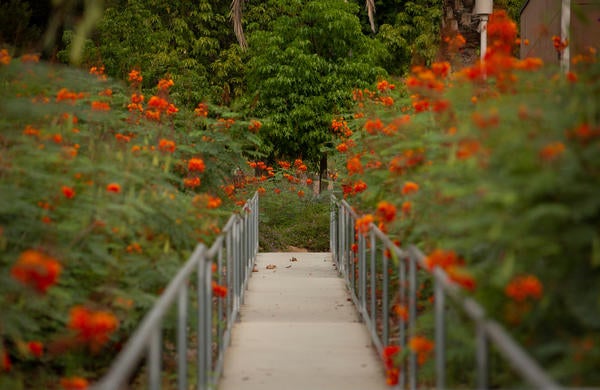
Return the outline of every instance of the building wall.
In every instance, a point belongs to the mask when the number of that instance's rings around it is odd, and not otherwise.
[[[522,9],[520,19],[520,34],[522,41],[520,48],[520,58],[539,57],[547,64],[559,64],[559,57],[553,45],[552,36],[560,36],[561,0],[529,0]],[[570,45],[570,52],[571,58],[584,51],[588,47],[593,47],[600,50],[600,0],[571,0],[572,8],[571,14]],[[524,45],[527,38],[529,45]]]

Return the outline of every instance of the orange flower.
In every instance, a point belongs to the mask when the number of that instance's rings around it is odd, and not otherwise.
[[[394,305],[393,309],[395,314],[401,319],[405,322],[407,322],[409,318],[409,314],[408,309],[405,305],[399,304],[395,305]]]
[[[505,288],[505,294],[509,297],[518,302],[522,302],[529,298],[538,300],[541,299],[543,292],[543,286],[537,277],[533,275],[527,274],[514,277],[510,283]]]
[[[117,183],[109,183],[106,187],[106,189],[108,192],[119,193],[121,192],[121,186]]]
[[[378,118],[374,120],[367,120],[367,121],[364,126],[366,131],[370,134],[375,134],[379,131],[381,131],[384,127],[382,121]]]
[[[472,275],[468,272],[462,267],[451,266],[446,269],[446,272],[450,280],[465,289],[470,291],[474,291],[476,287],[476,282]]]
[[[208,115],[208,105],[205,103],[199,103],[196,109],[194,110],[195,116],[202,117],[206,118]]]
[[[360,180],[359,180],[354,184],[353,189],[355,193],[359,193],[364,191],[367,189],[367,185],[364,181]]]
[[[34,136],[39,136],[40,134],[40,130],[35,128],[30,125],[27,125],[23,131],[24,136],[25,135]]]
[[[433,252],[426,257],[425,262],[431,271],[434,267],[439,267],[445,270],[451,267],[456,266],[460,266],[464,265],[464,260],[458,257],[458,256],[454,251],[450,250],[435,249]]]
[[[335,148],[341,153],[346,153],[344,152],[348,151],[348,145],[345,143],[341,143]]]
[[[9,54],[7,49],[1,49],[0,52],[0,64],[5,65],[11,64],[10,63],[12,58],[11,57]]]
[[[12,364],[8,352],[4,348],[2,355],[2,362],[1,360],[2,365],[0,367],[2,370],[3,371],[8,372],[11,370]],[[1,56],[0,58],[1,60]]]
[[[413,352],[417,354],[418,361],[419,365],[423,365],[426,361],[429,355],[434,348],[434,343],[430,340],[423,336],[414,336],[409,341],[409,347]]]
[[[565,145],[561,142],[557,141],[546,145],[539,153],[540,157],[541,158],[546,161],[552,161],[556,159],[565,152]]]
[[[129,77],[129,81],[130,81],[132,85],[138,85],[142,82],[143,78],[141,75],[140,71],[136,70],[132,70],[128,75]]]
[[[152,96],[148,102],[148,106],[159,111],[166,111],[169,105],[168,101],[164,99],[157,96]]]
[[[72,377],[68,378],[63,378],[59,381],[64,390],[83,390],[87,389],[89,385],[88,381],[84,378],[80,377]]]
[[[382,355],[384,363],[386,370],[386,381],[388,385],[395,385],[398,383],[399,371],[398,365],[397,356],[401,351],[401,347],[396,345],[389,345],[384,348]]]
[[[70,199],[74,197],[75,196],[75,192],[73,188],[71,187],[66,186],[62,186],[61,190],[64,196],[68,199]]]
[[[565,50],[568,45],[568,39],[562,40],[561,39],[559,36],[553,36],[552,38],[554,49],[559,53],[561,53]]]
[[[176,146],[174,141],[168,140],[163,138],[159,140],[159,150],[163,152],[174,153]]]
[[[402,193],[403,195],[407,195],[412,193],[416,193],[419,189],[419,185],[416,183],[410,181],[406,181],[402,189]]]
[[[350,158],[349,158],[347,162],[347,169],[350,174],[362,173],[363,171],[363,167],[360,158],[360,156],[354,156]]]
[[[190,178],[185,178],[183,182],[185,187],[191,188],[195,188],[200,186],[201,185],[201,181],[199,177],[194,177]]]
[[[393,90],[395,89],[395,85],[394,84],[390,84],[389,82],[385,80],[381,80],[381,81],[377,83],[377,89],[381,92],[385,92],[389,90]]]
[[[356,220],[355,227],[356,231],[361,233],[364,234],[368,233],[368,232],[370,228],[370,224],[374,221],[374,217],[370,214],[367,214]]]
[[[189,160],[188,165],[188,170],[194,172],[200,172],[200,173],[204,172],[205,168],[205,166],[204,161],[200,158],[193,158]]]
[[[42,294],[46,293],[47,289],[56,283],[61,272],[62,267],[58,261],[50,257],[39,251],[30,249],[22,253],[17,261],[11,269],[11,273],[12,277],[24,284],[32,287]]]
[[[305,192],[303,190],[299,190],[297,193],[298,197],[302,198],[303,197],[305,196]]]
[[[164,92],[174,85],[174,83],[172,79],[160,79],[158,83],[158,88],[159,90]]]
[[[431,69],[435,75],[441,78],[444,78],[448,76],[451,69],[451,66],[449,62],[445,61],[443,62],[435,62],[431,64]]]
[[[402,203],[401,207],[403,214],[409,214],[412,210],[412,202],[408,201],[406,201]]]
[[[96,352],[108,341],[111,334],[118,328],[119,322],[117,318],[112,313],[105,311],[93,311],[81,306],[75,306],[70,311],[70,316],[68,324],[68,328],[75,331],[79,340],[80,341],[89,345],[92,351]]]
[[[260,129],[262,127],[262,123],[261,122],[253,119],[248,127],[249,131],[253,133],[257,133]]]
[[[213,295],[217,297],[222,298],[226,297],[227,295],[228,290],[226,286],[220,285],[213,281],[212,283],[212,287]]]
[[[376,215],[378,216],[380,220],[387,223],[391,222],[395,219],[396,215],[396,207],[392,204],[386,201],[380,201],[377,206],[377,211]]]
[[[456,158],[463,160],[468,158],[478,153],[481,148],[479,141],[475,140],[470,140],[466,139],[468,140],[463,140],[459,141],[458,146],[456,153]]]
[[[27,347],[29,351],[33,356],[38,358],[42,356],[43,354],[43,344],[39,341],[31,341],[27,343]]]
[[[97,111],[108,111],[110,110],[110,106],[107,102],[97,101],[92,101],[91,106],[92,110]]]

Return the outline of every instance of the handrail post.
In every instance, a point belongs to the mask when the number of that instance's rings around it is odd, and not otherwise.
[[[388,258],[384,256],[382,262],[382,327],[382,341],[383,345],[389,345],[389,269],[389,262]]]
[[[161,352],[162,348],[162,333],[161,326],[159,323],[153,330],[150,338],[150,342],[148,350],[148,361],[147,365],[149,388],[152,390],[159,390],[161,387],[161,360],[162,356]]]
[[[446,336],[445,309],[445,296],[442,284],[436,272],[440,270],[436,268],[434,271],[434,300],[435,322],[435,344],[436,378],[436,387],[439,389],[445,389],[445,340]]]
[[[203,258],[198,265],[198,284],[197,288],[198,300],[198,351],[198,374],[198,390],[207,390],[209,385],[209,373],[211,369],[212,345],[211,335],[212,333],[212,290],[210,268],[210,263]]]
[[[485,333],[485,327],[483,321],[478,321],[476,325],[476,356],[477,378],[477,389],[488,389],[488,342],[487,337]]]
[[[416,336],[416,298],[417,287],[416,266],[416,258],[412,250],[408,258],[409,262],[409,316],[409,336],[411,338]],[[413,390],[417,388],[417,365],[416,354],[414,351],[410,351],[409,356],[409,388]]]
[[[178,357],[177,361],[178,369],[178,390],[187,390],[187,324],[188,292],[188,281],[187,279],[181,287],[178,298],[178,313],[177,336],[177,351]]]

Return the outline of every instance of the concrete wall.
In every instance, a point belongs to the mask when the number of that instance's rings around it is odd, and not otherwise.
[[[522,41],[520,49],[520,58],[539,57],[547,64],[559,64],[559,57],[553,45],[552,36],[560,36],[561,0],[529,0],[522,9],[520,20],[520,34]],[[571,58],[585,50],[590,46],[600,50],[600,0],[572,0],[570,40],[570,51]],[[525,39],[529,40],[529,45],[524,44]]]

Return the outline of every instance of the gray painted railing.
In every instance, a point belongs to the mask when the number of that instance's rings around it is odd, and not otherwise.
[[[144,318],[123,349],[115,359],[107,372],[91,389],[98,390],[117,390],[127,388],[128,382],[145,357],[148,387],[153,390],[160,389],[162,380],[161,362],[163,358],[162,328],[165,317],[177,301],[176,343],[177,385],[179,390],[188,390],[188,349],[197,348],[196,381],[196,389],[203,390],[214,387],[222,372],[224,353],[229,343],[233,325],[238,315],[240,306],[243,300],[248,278],[252,271],[258,250],[258,194],[256,193],[243,207],[241,213],[232,215],[219,236],[210,248],[202,244],[198,245],[191,256],[168,285],[151,310]],[[188,292],[193,280],[196,272],[197,316],[197,329],[188,336],[189,319],[188,314],[191,303]],[[212,298],[212,281],[228,287],[226,299]],[[213,262],[216,266],[216,276],[212,271]],[[187,345],[191,339],[194,345]]]
[[[398,340],[401,347],[406,351],[409,338],[416,335],[417,301],[417,267],[427,271],[424,254],[413,245],[403,249],[396,245],[371,222],[367,234],[354,232],[358,216],[347,202],[332,195],[332,203],[330,223],[330,247],[340,273],[344,276],[354,302],[369,330],[373,344],[380,355],[390,342],[390,307],[389,296],[390,290],[389,261],[386,250],[398,259],[398,291],[399,301],[408,304],[408,323],[399,320]],[[446,329],[448,325],[445,316],[447,308],[444,300],[449,296],[475,325],[475,345],[476,389],[488,389],[488,347],[491,342],[518,375],[536,389],[556,389],[560,388],[500,325],[487,317],[484,310],[477,302],[461,293],[459,287],[451,282],[443,270],[437,267],[431,272],[434,285],[435,345],[435,363],[436,389],[446,388]],[[416,389],[418,370],[416,353],[410,352],[406,363],[400,370],[398,388],[405,388]],[[377,301],[377,288],[381,287],[381,305]],[[356,252],[351,249],[353,244],[357,245]]]

